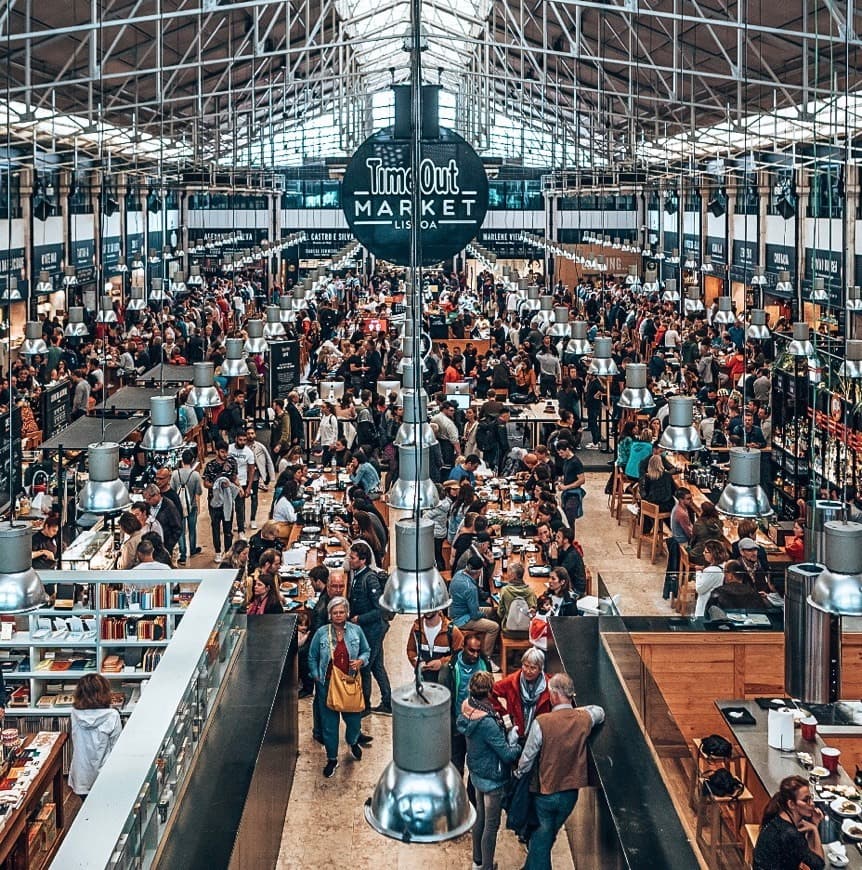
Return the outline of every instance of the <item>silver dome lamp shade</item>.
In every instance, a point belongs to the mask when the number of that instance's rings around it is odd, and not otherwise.
[[[625,280],[625,284],[633,289],[639,287],[641,283],[637,265],[630,265],[628,268],[628,274]]]
[[[34,610],[45,605],[49,600],[38,574],[32,567],[32,529],[29,524],[16,524],[12,522],[0,523],[0,605],[0,613],[21,613]]]
[[[193,367],[193,387],[188,396],[187,404],[198,407],[218,407],[222,405],[222,400],[214,385],[214,364],[210,362],[194,362]]]
[[[711,255],[705,255],[703,258],[703,262],[701,266],[701,271],[704,273],[710,273],[714,272]]]
[[[39,274],[39,280],[36,287],[36,293],[49,293],[53,291],[53,286],[50,273],[46,270],[42,270]]]
[[[294,323],[296,320],[296,312],[293,307],[294,297],[290,294],[285,294],[280,297],[279,302],[279,307],[280,319],[283,324]]]
[[[392,696],[392,726],[393,758],[382,774],[371,797],[365,802],[365,817],[369,825],[380,834],[407,843],[437,843],[458,837],[470,830],[475,821],[475,811],[467,799],[462,777],[451,763],[451,696],[449,690],[438,684],[423,684],[420,692],[413,683],[394,689]]]
[[[676,279],[669,279],[671,278],[665,280],[665,288],[662,297],[662,301],[675,303],[680,301],[680,295],[677,287],[677,283]]]
[[[202,286],[203,282],[199,266],[194,265],[190,267],[190,272],[187,281],[187,286]]]
[[[388,493],[389,506],[397,509],[414,510],[417,506],[421,509],[435,507],[439,502],[439,493],[430,478],[430,451],[428,446],[422,445],[398,446],[399,456],[399,477]]]
[[[264,328],[264,337],[269,341],[273,341],[282,339],[286,336],[284,326],[280,319],[280,309],[274,305],[266,307],[266,322]]]
[[[132,503],[127,487],[119,477],[119,444],[112,442],[102,442],[88,446],[88,462],[89,478],[78,492],[78,507],[80,512],[101,515],[115,514],[127,509]]]
[[[862,616],[862,524],[848,521],[832,520],[824,524],[825,568],[815,580],[808,601],[816,609],[840,616]]]
[[[628,363],[625,370],[626,378],[625,387],[621,394],[618,405],[621,409],[633,410],[651,409],[655,407],[655,401],[647,387],[647,365],[642,363]]]
[[[20,348],[19,352],[25,356],[32,356],[47,353],[48,347],[43,337],[42,324],[37,321],[28,321],[25,325],[25,338]]]
[[[244,340],[240,338],[229,338],[225,340],[226,355],[221,367],[221,374],[227,377],[246,377],[249,373],[249,368],[243,353]]]
[[[69,308],[68,316],[68,320],[64,329],[64,336],[70,338],[83,338],[88,336],[89,332],[86,324],[84,320],[84,309],[81,307],[73,306]]]
[[[747,328],[746,333],[747,338],[755,340],[767,340],[772,336],[767,325],[767,314],[765,310],[759,309],[752,309],[750,313],[750,322]]]
[[[862,311],[862,288],[856,285],[847,287],[845,306],[847,310],[857,312]]]
[[[401,396],[403,408],[403,421],[396,434],[394,444],[398,447],[412,447],[418,444],[430,447],[437,443],[437,439],[428,421],[427,394],[421,386],[421,372],[419,372],[420,378],[416,378],[417,369],[413,365],[412,360],[408,359],[405,364],[404,373],[404,386]]]
[[[0,295],[0,301],[7,303],[24,300],[19,289],[18,278],[9,276],[6,280],[4,288]]]
[[[171,288],[172,292],[179,294],[186,292],[187,288],[185,277],[185,273],[181,271],[176,271],[172,278]]]
[[[539,287],[536,285],[529,285],[526,289],[526,298],[522,300],[518,308],[519,315],[523,318],[528,317],[531,312],[539,310],[541,304],[539,300]]]
[[[141,444],[143,450],[151,452],[165,452],[174,450],[184,446],[184,438],[176,424],[176,403],[173,396],[150,396],[150,428],[144,433]]]
[[[758,518],[771,516],[773,511],[765,492],[760,485],[760,473],[761,451],[755,448],[741,447],[732,447],[729,452],[730,467],[729,472],[729,479],[716,504],[716,509],[724,515],[739,518]]]
[[[829,302],[830,297],[825,288],[825,280],[821,277],[814,277],[812,283],[812,288],[810,298],[812,302],[821,303]]]
[[[718,309],[713,318],[713,322],[725,326],[730,326],[734,324],[736,320],[735,314],[732,309],[732,299],[728,296],[723,296],[718,298]]]
[[[448,607],[451,601],[448,589],[436,566],[434,550],[433,521],[425,518],[416,519],[406,518],[397,521],[395,527],[396,555],[397,567],[389,575],[380,599],[381,606],[390,612],[403,614],[436,611]]]
[[[763,266],[756,266],[750,283],[753,288],[761,288],[766,286],[767,282],[765,275],[765,270]]]
[[[123,274],[128,273],[129,269],[124,256],[118,256],[116,264],[113,271],[119,274]]]
[[[702,449],[703,445],[699,433],[693,425],[693,418],[694,398],[690,396],[670,396],[668,400],[668,424],[663,431],[659,440],[659,446],[664,449],[682,453],[696,452]]]
[[[76,267],[72,265],[64,267],[63,287],[73,287],[78,285],[78,281],[76,273]]]
[[[533,326],[538,328],[543,333],[550,327],[553,321],[553,316],[554,300],[552,296],[546,295],[540,297],[539,301],[540,305],[539,311],[534,315],[531,322]]]
[[[588,325],[586,321],[582,320],[570,320],[571,337],[566,347],[566,352],[580,356],[588,355],[592,353],[592,346],[587,338],[588,330]]]
[[[611,356],[612,339],[607,336],[599,336],[594,340],[593,356],[589,366],[589,372],[601,376],[612,376],[618,374],[618,368]]]
[[[810,339],[810,329],[807,323],[803,322],[795,322],[792,326],[792,333],[793,337],[787,348],[787,353],[793,356],[803,357],[816,357],[816,351]]]
[[[845,346],[845,356],[839,368],[839,376],[850,379],[858,379],[862,378],[862,340],[847,339]]]
[[[294,289],[291,300],[291,306],[294,312],[297,312],[306,309],[308,306],[308,292],[305,287],[299,286]]]
[[[268,348],[264,334],[264,321],[260,319],[249,319],[246,324],[247,337],[244,344],[243,348],[246,354],[265,354]]]
[[[684,311],[686,315],[695,315],[704,312],[704,307],[700,292],[699,286],[689,286],[686,291],[686,295],[684,303]]]
[[[553,310],[554,320],[547,330],[547,334],[557,340],[567,339],[571,336],[570,317],[570,313],[568,308],[564,306],[556,306]]]
[[[126,311],[139,311],[144,310],[147,306],[147,305],[142,288],[134,287],[130,289],[130,296],[126,304]]]
[[[161,302],[167,299],[167,296],[164,289],[164,282],[162,278],[156,278],[158,277],[152,279],[149,297],[151,301]]]
[[[114,324],[118,322],[116,313],[113,307],[113,299],[109,296],[105,295],[100,298],[100,309],[97,315],[96,322],[101,323]]]
[[[787,270],[783,270],[778,272],[778,279],[776,287],[776,292],[783,294],[792,295],[796,292],[790,279],[790,272]]]

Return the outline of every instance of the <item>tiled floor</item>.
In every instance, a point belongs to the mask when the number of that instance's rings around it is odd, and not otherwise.
[[[311,709],[309,698],[300,702],[300,730],[299,755],[278,864],[279,870],[321,870],[344,867],[346,861],[354,870],[398,868],[414,870],[428,863],[454,868],[471,866],[470,835],[439,845],[404,845],[377,834],[365,821],[364,806],[391,757],[391,718],[376,716],[366,719],[363,728],[374,737],[374,744],[365,750],[361,763],[353,760],[345,744],[342,748],[339,767],[332,779],[324,780],[320,772],[325,761],[324,751],[310,737]],[[634,546],[627,543],[628,527],[625,521],[619,527],[607,511],[607,498],[603,493],[608,474],[601,472],[588,472],[584,516],[578,523],[576,531],[594,575],[601,574],[610,592],[621,594],[621,611],[631,614],[672,614],[669,604],[661,598],[664,569],[661,559],[652,567],[647,557],[637,561]],[[413,679],[405,653],[411,619],[405,616],[394,619],[385,644],[387,667],[393,685],[401,685]],[[525,853],[512,833],[501,829],[496,857],[500,870],[515,870],[523,865]],[[189,560],[189,567],[208,567],[213,564],[209,518],[203,511],[199,523],[199,544],[205,552]],[[567,842],[562,832],[554,848],[554,867],[563,870],[574,866]],[[262,492],[257,521],[261,524],[268,512],[270,495]]]

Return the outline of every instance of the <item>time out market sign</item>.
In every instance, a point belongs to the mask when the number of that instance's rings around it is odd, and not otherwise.
[[[361,145],[349,162],[342,183],[342,206],[349,226],[355,237],[376,256],[399,265],[409,265],[411,228],[413,224],[412,195],[414,181],[410,158],[411,144],[409,140],[395,139],[392,128],[375,133]],[[441,127],[439,139],[423,141],[418,176],[421,198],[419,221],[421,265],[431,265],[454,255],[476,236],[485,218],[488,201],[488,183],[482,162],[470,145],[454,132]]]

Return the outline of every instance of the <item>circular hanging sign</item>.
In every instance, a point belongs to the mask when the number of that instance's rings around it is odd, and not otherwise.
[[[394,139],[392,127],[371,136],[360,146],[347,165],[342,183],[342,207],[349,226],[355,237],[377,257],[399,265],[410,265],[411,199],[413,181],[410,161],[411,141],[404,139]],[[472,147],[461,136],[441,126],[439,139],[422,141],[419,174],[421,196],[419,265],[428,266],[454,256],[476,236],[484,221],[488,203],[488,182],[482,162]]]

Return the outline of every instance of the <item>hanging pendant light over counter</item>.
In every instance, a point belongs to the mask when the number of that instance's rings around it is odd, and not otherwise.
[[[732,447],[729,452],[729,480],[716,504],[716,509],[721,513],[730,517],[755,519],[772,516],[773,511],[766,494],[760,484],[760,473],[761,453],[760,449],[745,447]]]

